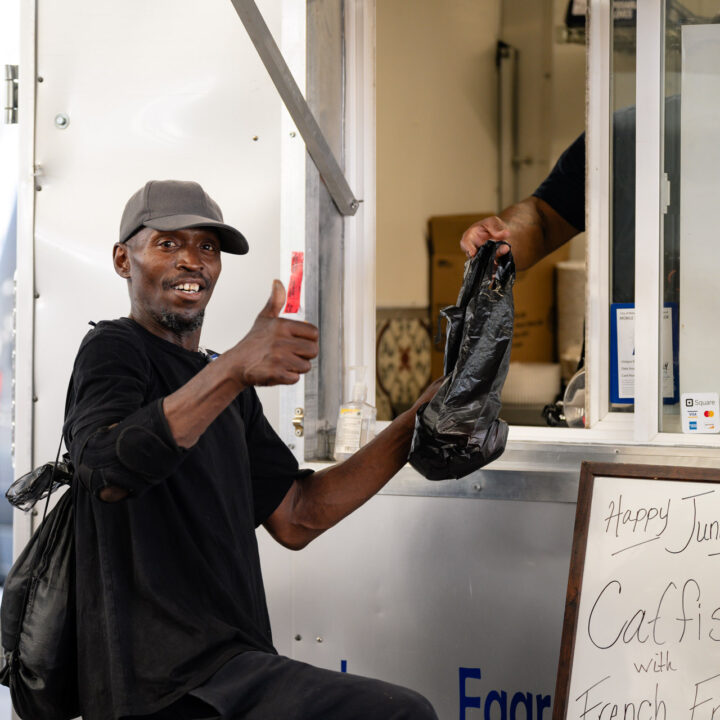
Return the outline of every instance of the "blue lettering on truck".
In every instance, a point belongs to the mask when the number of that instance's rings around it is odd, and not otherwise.
[[[514,692],[508,704],[508,695],[506,691],[491,690],[486,694],[483,702],[483,698],[480,694],[474,695],[467,685],[468,680],[481,680],[481,668],[471,668],[459,667],[459,720],[466,720],[512,720],[543,720],[545,710],[550,710],[552,702],[550,695],[534,694],[527,692]],[[477,709],[482,711],[474,714],[470,709]]]
[[[460,720],[466,720],[466,708],[481,708],[481,696],[468,696],[466,690],[466,681],[468,678],[481,679],[481,672],[480,668],[467,668],[459,667],[459,674]]]

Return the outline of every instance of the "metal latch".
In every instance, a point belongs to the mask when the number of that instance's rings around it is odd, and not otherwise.
[[[295,436],[302,437],[304,433],[304,409],[298,406],[295,411],[292,422],[294,429]]]
[[[18,120],[18,66],[5,64],[5,101],[4,124],[17,124]]]
[[[663,214],[667,214],[671,201],[671,183],[667,173],[662,173],[661,178],[661,186],[660,190],[661,198],[661,207]]]

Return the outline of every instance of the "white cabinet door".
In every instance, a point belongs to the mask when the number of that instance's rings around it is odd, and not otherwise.
[[[113,271],[110,257],[122,210],[127,198],[149,179],[191,179],[199,181],[222,208],[227,222],[238,227],[248,238],[251,252],[244,256],[223,255],[223,272],[207,314],[202,344],[222,352],[246,333],[269,294],[273,277],[281,277],[282,166],[285,150],[281,136],[284,112],[281,101],[230,2],[199,3],[188,0],[68,2],[37,1],[37,63],[35,145],[36,178],[34,239],[27,231],[21,242],[35,242],[35,365],[34,462],[49,459],[59,436],[66,387],[76,350],[90,322],[126,315],[129,306],[125,284]],[[274,37],[280,38],[282,4],[269,0],[259,5]],[[279,392],[262,393],[272,423],[278,422]],[[294,233],[294,243],[302,245],[303,234]]]

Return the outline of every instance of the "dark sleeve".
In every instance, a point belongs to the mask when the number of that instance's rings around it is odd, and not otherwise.
[[[563,152],[550,173],[533,194],[547,203],[564,219],[579,231],[585,231],[585,171],[586,163],[585,134],[583,133]]]
[[[162,410],[162,397],[147,402],[148,363],[141,346],[128,329],[109,325],[92,331],[82,344],[76,360],[68,396],[64,436],[77,476],[84,487],[95,496],[107,485],[118,486],[128,490],[132,496],[141,494],[173,473],[183,459],[185,452],[175,443]]]
[[[313,470],[300,470],[296,459],[288,447],[279,437],[269,423],[264,415],[260,401],[253,387],[243,393],[246,404],[246,437],[250,461],[253,492],[255,527],[263,524],[279,505],[295,480],[312,474]]]

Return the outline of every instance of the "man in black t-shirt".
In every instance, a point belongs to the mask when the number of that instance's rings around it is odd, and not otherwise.
[[[373,719],[437,720],[430,703],[415,692],[376,680],[323,670],[279,656],[273,648],[254,529],[261,523],[278,542],[295,550],[303,547],[373,496],[407,460],[416,407],[405,413],[347,461],[318,472],[303,471],[265,419],[254,386],[295,383],[318,352],[318,330],[312,325],[279,317],[286,296],[281,282],[274,281],[271,295],[247,336],[221,355],[210,355],[198,348],[203,317],[221,269],[221,251],[243,255],[249,248],[243,235],[223,222],[220,209],[196,182],[150,182],[130,199],[123,214],[119,241],[114,248],[114,269],[128,284],[132,311],[127,318],[99,323],[85,337],[78,352],[68,392],[64,433],[78,481],[73,486],[76,547],[79,689],[84,720],[213,718],[254,720]],[[432,397],[433,386],[417,404]]]

